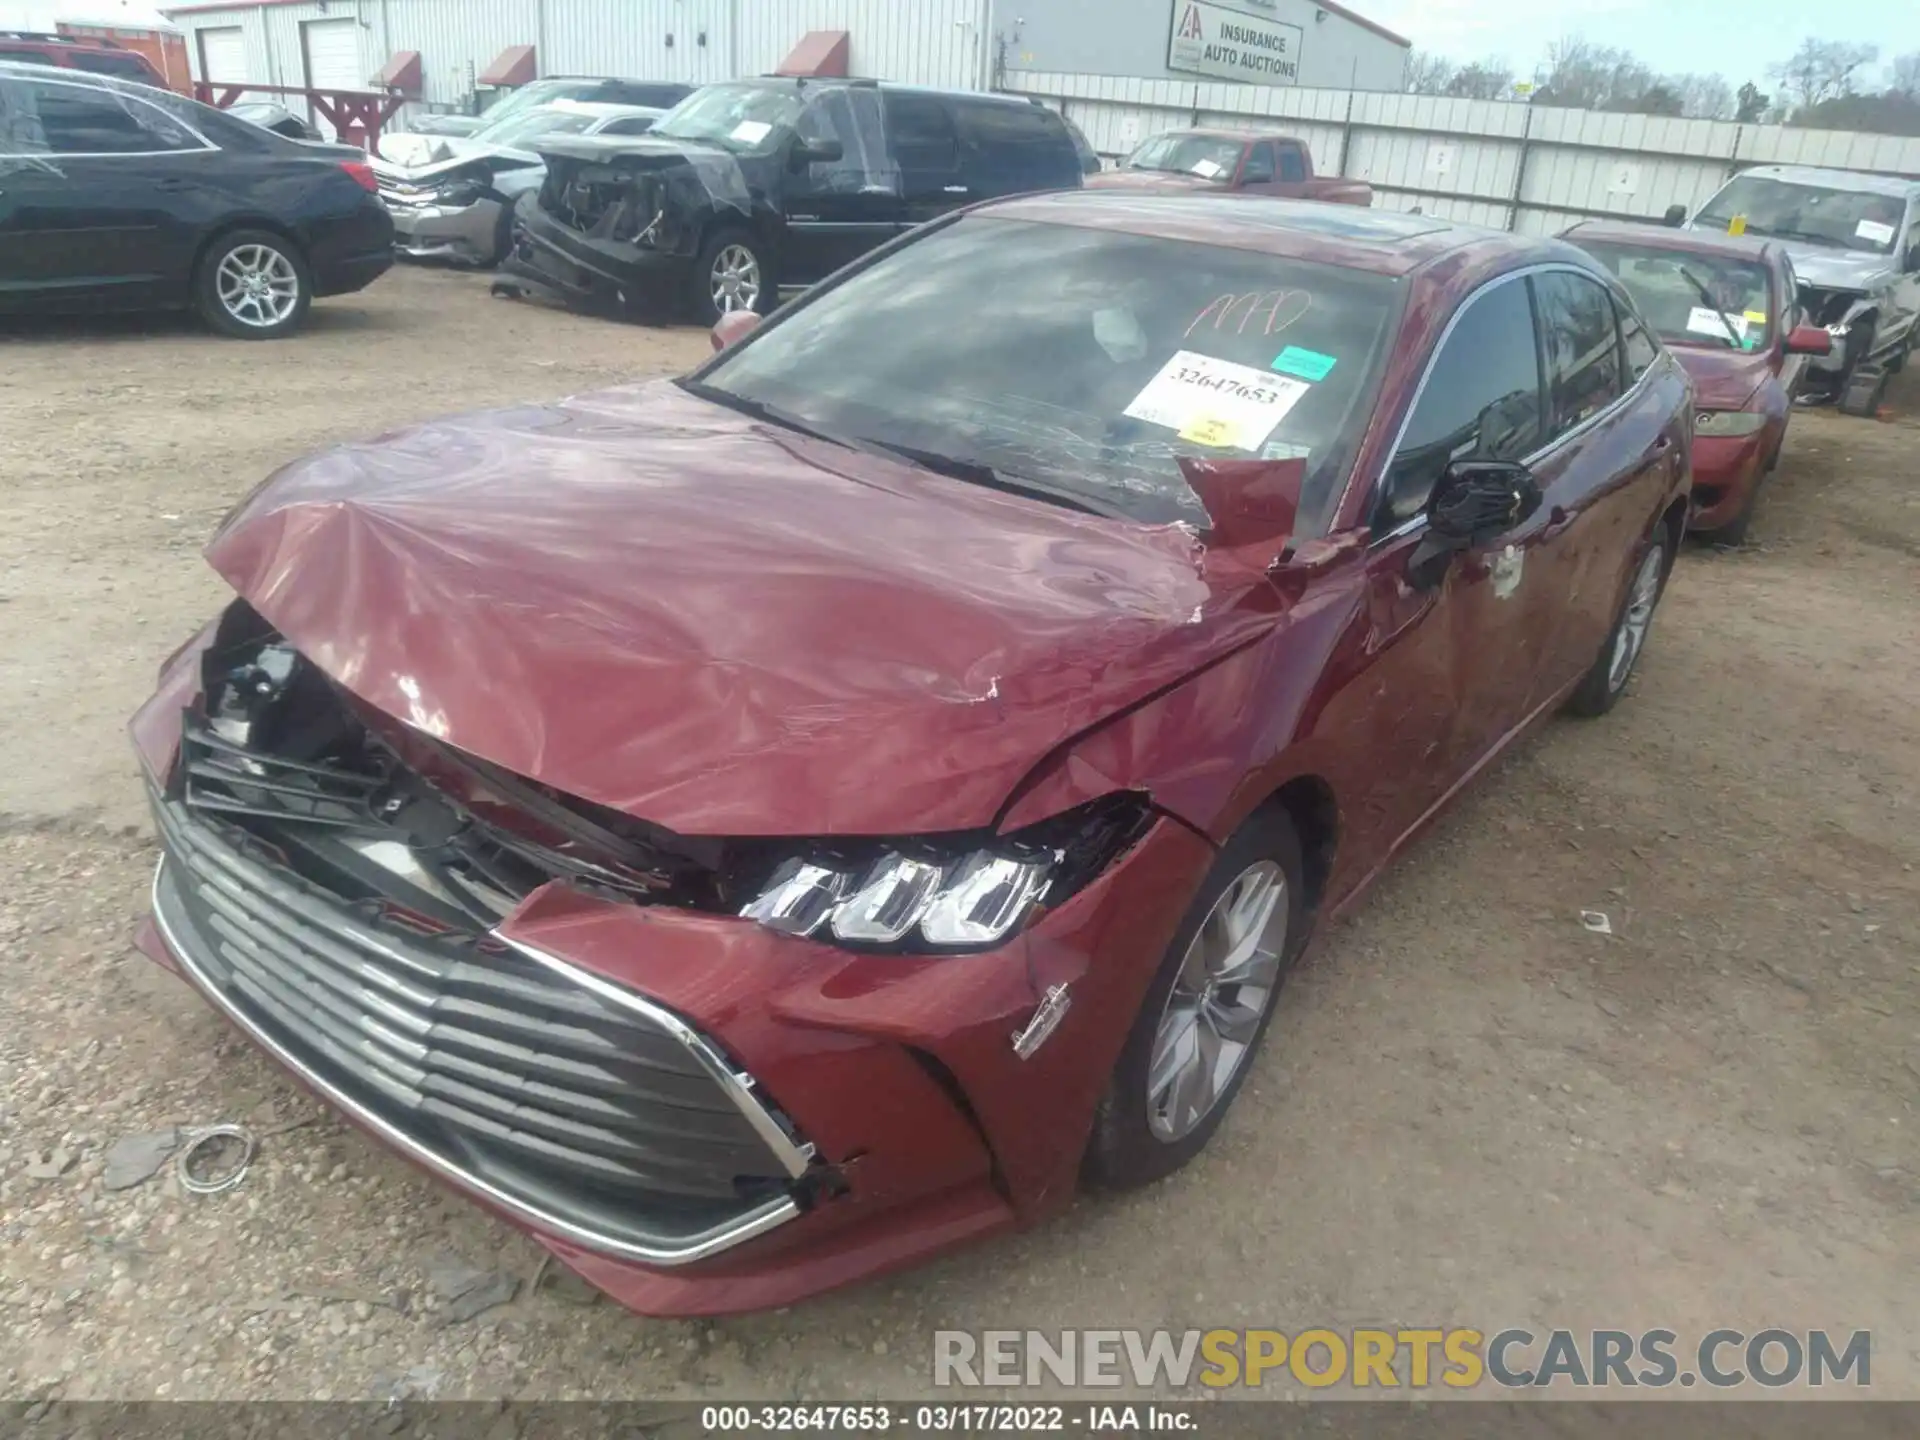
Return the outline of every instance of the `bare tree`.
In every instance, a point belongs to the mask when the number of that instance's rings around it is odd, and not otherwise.
[[[1409,53],[1406,68],[1406,91],[1413,94],[1440,95],[1448,93],[1448,87],[1459,68],[1453,62],[1427,51],[1414,50]]]
[[[1504,61],[1498,59],[1477,61],[1460,68],[1447,83],[1444,93],[1451,96],[1483,100],[1507,99],[1512,97],[1515,75],[1513,68]]]
[[[1889,92],[1920,101],[1920,50],[1896,57],[1890,64]]]
[[[1854,79],[1857,72],[1878,57],[1878,46],[1821,40],[1810,37],[1804,40],[1790,58],[1771,69],[1770,73],[1781,82],[1790,104],[1796,108],[1810,108],[1825,101],[1854,93]]]
[[[1689,118],[1712,119],[1729,119],[1735,116],[1736,101],[1730,84],[1720,75],[1685,74],[1667,77],[1665,84],[1681,98],[1683,115]]]
[[[1772,103],[1772,97],[1758,89],[1752,82],[1742,83],[1737,95],[1735,112],[1733,117],[1738,123],[1747,124],[1758,123],[1765,117]]]

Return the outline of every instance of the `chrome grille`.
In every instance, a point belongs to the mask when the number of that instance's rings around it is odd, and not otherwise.
[[[806,1149],[705,1041],[637,994],[627,1004],[607,981],[588,985],[491,937],[448,931],[377,901],[350,904],[304,881],[246,831],[155,798],[165,860],[156,884],[156,911],[170,945],[232,1018],[351,1109],[369,1113],[414,1153],[482,1186],[539,1221],[560,1222],[591,1244],[656,1260],[710,1253],[717,1236],[757,1232],[797,1211],[789,1186],[806,1163]]]

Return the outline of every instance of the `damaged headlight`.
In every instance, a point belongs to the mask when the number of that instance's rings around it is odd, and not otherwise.
[[[854,946],[944,952],[988,947],[1004,940],[1027,922],[1044,902],[1059,903],[1093,879],[1145,833],[1153,813],[1139,796],[1117,795],[1070,811],[1011,835],[882,843],[865,854],[822,841],[802,846],[776,864],[758,894],[739,913],[782,933],[837,941]]]
[[[434,201],[442,206],[463,207],[477,203],[485,193],[486,187],[481,182],[474,180],[459,180],[439,187],[434,193]]]
[[[1748,411],[1703,410],[1696,414],[1696,436],[1717,437],[1745,437],[1756,433],[1765,426],[1767,418],[1763,413]]]

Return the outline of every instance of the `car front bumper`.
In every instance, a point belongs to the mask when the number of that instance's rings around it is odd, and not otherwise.
[[[394,220],[394,248],[400,253],[414,259],[448,259],[475,264],[490,264],[499,258],[497,252],[503,202],[489,196],[465,206],[450,206],[431,203],[405,204],[388,199],[388,207]]]
[[[396,970],[430,992],[434,986],[384,950],[364,948],[364,924],[335,925],[310,894],[262,909],[288,882],[257,861],[228,855],[175,798],[156,801],[164,851],[140,948],[186,981],[309,1088],[383,1143],[524,1231],[585,1278],[642,1314],[694,1316],[772,1307],[923,1259],[974,1237],[1046,1217],[1070,1201],[1094,1109],[1144,994],[1213,850],[1185,826],[1163,819],[1101,877],[997,951],[940,958],[856,954],[732,917],[609,900],[553,883],[536,891],[481,941],[499,965],[482,983],[539,984],[536,997],[497,1020],[509,1040],[555,1010],[614,1004],[633,1038],[690,1085],[707,1082],[734,1110],[711,1107],[748,1161],[771,1160],[777,1180],[703,1225],[608,1206],[594,1212],[520,1151],[503,1167],[462,1092],[401,1072],[390,1030],[424,1019],[407,1037],[444,1051],[443,1026],[458,1028],[471,996],[401,996],[414,1017],[341,1003],[336,961],[346,943],[364,968]],[[175,764],[182,709],[193,702],[200,645],[178,655],[131,729],[147,771],[161,786]],[[1024,1061],[1011,1043],[1053,986],[1065,986],[1070,1003],[1056,1030]],[[333,1017],[323,1036],[289,1003],[319,981],[314,1010]],[[523,1052],[506,1041],[478,1055],[495,1068]],[[665,1156],[641,1155],[643,1163],[678,1163],[680,1138]],[[396,1102],[388,1092],[397,1073],[410,1090]],[[416,1069],[432,1072],[435,1061],[407,1052]],[[220,892],[196,900],[194,884]]]
[[[561,223],[540,207],[537,194],[529,194],[516,203],[512,242],[500,268],[531,289],[578,307],[617,313],[642,309],[665,310],[693,292],[694,258],[625,242],[591,238]]]
[[[1764,478],[1768,457],[1775,442],[1774,428],[1770,425],[1746,437],[1695,436],[1692,452],[1693,487],[1689,529],[1703,532],[1716,530],[1736,519]]]

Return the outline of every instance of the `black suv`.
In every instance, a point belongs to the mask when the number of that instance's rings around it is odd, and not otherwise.
[[[156,309],[194,307],[216,330],[242,338],[272,338],[299,327],[314,297],[360,290],[392,265],[393,222],[377,197],[371,168],[353,147],[297,142],[168,91],[63,69],[0,63],[0,315],[12,310]]]
[[[496,291],[544,293],[591,307],[626,312],[690,300],[708,321],[735,309],[771,310],[781,288],[811,285],[911,226],[976,201],[1023,192],[1080,186],[1083,163],[1062,117],[1034,101],[987,94],[943,92],[863,81],[766,78],[705,86],[636,138],[551,137],[537,146],[548,167],[543,187],[523,197],[516,211],[513,248]]]

